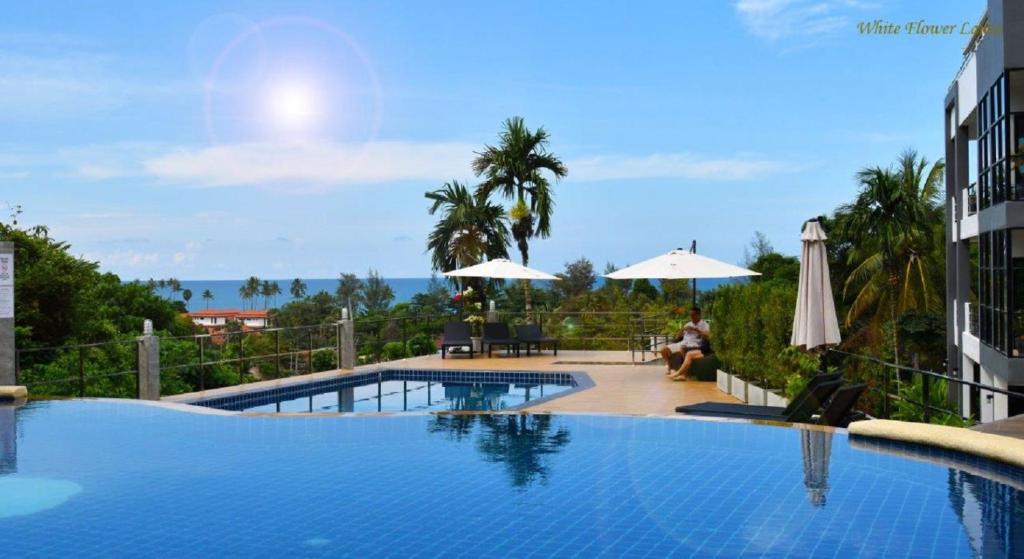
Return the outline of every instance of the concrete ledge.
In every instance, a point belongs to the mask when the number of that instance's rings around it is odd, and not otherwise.
[[[961,428],[937,425],[886,420],[868,420],[851,423],[848,428],[849,435],[855,436],[880,438],[937,447],[953,451],[965,453],[1024,468],[1024,440],[978,432]]]
[[[27,398],[28,394],[27,388],[24,386],[0,386],[0,401],[6,401],[23,399]]]

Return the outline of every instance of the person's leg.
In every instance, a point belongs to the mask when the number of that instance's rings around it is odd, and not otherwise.
[[[673,375],[673,379],[686,380],[688,371],[691,367],[693,362],[704,357],[703,353],[698,348],[687,352],[685,355],[683,363],[679,370]]]
[[[659,350],[664,362],[666,366],[666,374],[671,374],[672,372],[670,361],[672,354],[680,351],[676,344],[668,344]]]

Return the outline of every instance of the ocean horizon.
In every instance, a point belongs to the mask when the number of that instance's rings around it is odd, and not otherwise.
[[[192,290],[192,298],[188,305],[189,310],[214,309],[243,309],[243,301],[239,294],[239,290],[245,279],[233,280],[180,280],[182,289]],[[425,291],[431,279],[429,276],[417,278],[383,278],[394,292],[395,296],[392,305],[410,301],[414,295]],[[307,295],[312,295],[322,291],[333,294],[338,284],[338,278],[301,278],[307,284]],[[276,281],[282,289],[282,294],[271,300],[268,308],[275,308],[294,300],[288,290],[294,278],[284,279],[270,279],[266,281]],[[727,279],[711,279],[697,281],[698,290],[709,290],[732,280]],[[172,293],[169,288],[157,289],[157,293],[171,300],[181,300],[181,293]],[[202,298],[202,292],[208,288],[214,296],[208,305]],[[257,309],[264,308],[262,297],[257,297],[255,301]],[[594,289],[603,285],[605,278],[598,276]],[[550,282],[536,280],[535,285],[547,287]],[[657,280],[652,280],[653,284],[658,285]],[[455,288],[450,288],[453,294]]]

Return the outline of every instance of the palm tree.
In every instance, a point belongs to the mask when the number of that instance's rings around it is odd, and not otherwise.
[[[191,298],[192,298],[193,294],[191,290],[186,288],[182,292],[182,297],[185,303],[186,310],[188,310],[188,306]]]
[[[508,230],[504,209],[498,205],[491,203],[481,191],[473,193],[463,184],[454,180],[445,184],[439,189],[425,194],[433,203],[429,210],[430,215],[435,215],[440,209],[441,217],[428,237],[428,250],[431,254],[432,265],[435,270],[443,272],[478,263],[485,257],[489,259],[508,257]]]
[[[201,296],[205,303],[205,308],[209,310],[209,302],[214,299],[214,295],[210,289],[206,289],[202,292]]]
[[[281,294],[282,290],[279,283],[276,281],[271,281],[270,284],[270,295],[272,298],[275,309],[277,305],[276,300],[277,296]]]
[[[243,311],[246,307],[246,302],[253,298],[255,295],[247,281],[245,282],[238,288],[239,295],[243,302]]]
[[[263,280],[260,285],[259,293],[263,298],[263,306],[265,310],[268,307],[270,298],[273,296],[273,286],[269,280]]]
[[[496,191],[514,202],[509,214],[512,224],[512,235],[516,242],[524,266],[528,264],[529,254],[529,240],[535,237],[548,238],[551,230],[550,222],[554,205],[551,185],[544,171],[549,173],[558,181],[567,175],[568,169],[561,160],[547,149],[549,137],[543,126],[534,131],[529,130],[521,117],[513,117],[506,120],[497,146],[487,145],[472,162],[475,174],[484,178],[479,188],[485,197]],[[530,310],[530,297],[529,282],[524,280],[525,307]]]
[[[853,268],[844,284],[844,299],[849,292],[856,292],[846,318],[847,325],[872,311],[871,323],[877,328],[886,320],[890,322],[892,351],[895,362],[899,363],[899,315],[910,310],[927,310],[936,308],[940,302],[938,289],[933,288],[934,278],[941,274],[942,259],[930,258],[938,252],[939,239],[933,234],[934,224],[943,222],[943,210],[939,203],[939,190],[942,185],[944,165],[942,159],[931,165],[913,150],[907,150],[900,155],[895,169],[875,167],[862,169],[856,176],[861,188],[855,200],[840,207],[837,213],[843,232],[853,243],[848,257]]]
[[[307,288],[307,284],[299,278],[295,278],[291,283],[290,288],[290,293],[294,299],[300,299],[306,296]]]
[[[246,280],[244,285],[248,294],[248,299],[252,300],[251,308],[255,310],[255,298],[260,294],[261,288],[261,283],[258,277],[254,276],[251,276]]]

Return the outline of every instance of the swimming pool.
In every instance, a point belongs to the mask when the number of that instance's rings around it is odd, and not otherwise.
[[[415,414],[384,416],[249,416],[208,410],[202,415],[131,402],[61,401],[36,403],[0,413],[0,532],[6,556],[261,556],[549,556],[848,557],[924,557],[1021,556],[1024,536],[1024,478],[1018,470],[928,449],[930,460],[958,459],[963,468],[904,458],[915,447],[859,441],[841,433],[697,420],[608,416],[503,414]]]
[[[514,410],[528,404],[532,405],[590,387],[594,384],[585,373],[563,372],[523,372],[455,371],[408,369],[385,369],[317,380],[293,382],[282,386],[243,385],[229,394],[214,396],[198,395],[180,402],[226,410],[262,413],[415,412],[438,411],[499,411]]]

